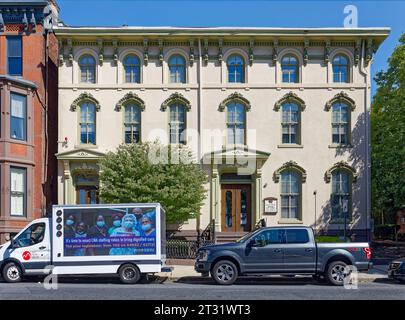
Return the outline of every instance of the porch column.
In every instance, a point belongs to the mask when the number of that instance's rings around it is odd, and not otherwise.
[[[255,175],[255,203],[256,215],[254,223],[255,223],[262,218],[263,211],[262,204],[262,171],[261,169],[257,169]]]
[[[63,185],[64,183],[64,204],[69,204],[71,203],[70,198],[71,181],[72,179],[71,178],[70,165],[69,160],[63,160],[64,170],[64,180]]]
[[[216,231],[220,231],[221,221],[220,222],[219,206],[220,188],[219,179],[219,175],[217,166],[213,165],[211,175],[211,187],[210,185],[211,191],[211,219],[215,219],[215,227]]]

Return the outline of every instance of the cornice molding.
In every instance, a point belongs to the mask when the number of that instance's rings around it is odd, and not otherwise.
[[[301,182],[304,183],[306,182],[307,174],[305,170],[294,161],[289,161],[285,163],[282,166],[274,172],[273,177],[274,182],[277,183],[280,181],[280,177],[282,172],[286,170],[293,170],[298,172],[301,176]]]
[[[290,92],[284,95],[281,99],[276,102],[273,109],[276,111],[280,111],[279,110],[284,103],[290,102],[294,102],[298,104],[300,107],[302,112],[303,111],[304,111],[306,107],[304,100],[299,97],[294,92],[290,91]]]
[[[161,111],[166,111],[170,104],[177,103],[179,103],[185,106],[187,111],[188,111],[191,109],[191,105],[190,101],[185,98],[181,93],[177,92],[176,92],[172,94],[162,103],[161,107]]]
[[[344,102],[345,103],[350,107],[351,111],[354,111],[356,107],[355,101],[354,100],[350,98],[348,94],[342,91],[341,92],[337,94],[330,100],[326,103],[325,107],[325,111],[329,111],[331,108],[333,104],[338,102],[340,103]]]
[[[145,102],[136,94],[132,92],[129,92],[121,99],[117,102],[115,109],[117,111],[121,111],[121,110],[125,105],[126,104],[130,103],[134,103],[140,107],[141,111],[144,111],[145,109]]]
[[[249,100],[248,100],[241,94],[237,92],[235,92],[231,94],[225,99],[220,103],[218,110],[222,112],[223,111],[224,111],[228,103],[236,101],[242,103],[245,107],[246,111],[250,111],[251,107]]]
[[[81,103],[88,101],[94,104],[96,108],[96,111],[99,111],[101,106],[100,107],[100,103],[89,93],[86,92],[82,93],[81,93],[78,98],[77,98],[72,102],[71,107],[70,106],[71,111],[75,111],[79,108]]]

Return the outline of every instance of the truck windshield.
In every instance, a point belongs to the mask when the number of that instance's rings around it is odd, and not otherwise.
[[[236,242],[241,243],[245,242],[247,240],[255,234],[259,232],[262,229],[258,229],[256,230],[255,230],[251,232],[246,234],[237,240],[236,241]]]

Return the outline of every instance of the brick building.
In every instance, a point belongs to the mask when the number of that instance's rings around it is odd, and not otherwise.
[[[30,221],[44,215],[51,204],[56,202],[54,191],[56,187],[56,163],[54,155],[57,149],[57,86],[58,68],[57,64],[58,52],[57,42],[51,27],[57,20],[59,8],[54,1],[31,0],[15,1],[0,1],[0,145],[0,243],[4,242],[9,236],[15,234]]]

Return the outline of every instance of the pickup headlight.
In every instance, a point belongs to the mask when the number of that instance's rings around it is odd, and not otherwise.
[[[202,261],[206,261],[208,260],[209,250],[200,250],[197,257],[197,260]]]

